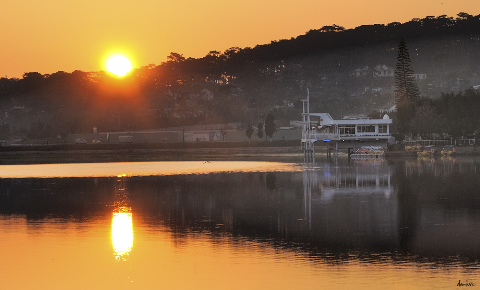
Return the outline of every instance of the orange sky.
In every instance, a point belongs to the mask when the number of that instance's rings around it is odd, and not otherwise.
[[[49,74],[59,71],[71,72],[75,70],[90,71],[104,70],[105,56],[114,52],[124,53],[130,57],[135,67],[164,62],[171,51],[188,57],[201,58],[212,50],[224,51],[232,46],[245,47],[268,43],[273,40],[286,39],[303,34],[311,29],[318,29],[325,25],[337,24],[346,28],[352,28],[365,24],[404,22],[417,18],[442,15],[455,16],[461,11],[474,15],[480,14],[480,5],[477,0],[424,0],[420,1],[406,0],[393,2],[388,0],[338,0],[334,1],[304,0],[250,0],[238,1],[188,0],[166,1],[86,0],[22,0],[2,0],[0,15],[0,77],[21,77],[24,72],[37,72]]]

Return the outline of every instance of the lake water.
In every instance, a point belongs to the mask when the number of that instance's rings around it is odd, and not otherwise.
[[[475,289],[480,287],[480,174],[477,160],[464,158],[350,161],[346,159],[317,159],[315,164],[276,162],[156,162],[34,165],[0,165],[0,289],[313,289]]]

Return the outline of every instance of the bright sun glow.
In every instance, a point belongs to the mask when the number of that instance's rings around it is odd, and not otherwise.
[[[120,77],[125,76],[132,68],[131,62],[125,57],[121,55],[116,55],[109,58],[106,65],[107,71],[116,75]]]

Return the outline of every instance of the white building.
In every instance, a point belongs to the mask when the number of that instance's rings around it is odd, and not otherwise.
[[[390,132],[390,125],[392,121],[386,113],[382,119],[351,119],[335,120],[327,113],[309,113],[309,97],[307,94],[307,99],[303,100],[302,127],[302,146],[306,152],[314,153],[314,143],[320,141],[327,142],[327,148],[334,150],[335,154],[338,152],[338,149],[356,149],[362,146],[378,146],[387,147],[387,142],[392,139]]]
[[[384,119],[349,119],[335,120],[327,113],[309,113],[310,123],[311,127],[305,135],[306,138],[318,140],[339,141],[356,140],[354,141],[379,140],[387,140],[391,138],[389,127],[392,122],[388,115],[384,115]],[[315,117],[319,117],[319,122],[315,120]]]

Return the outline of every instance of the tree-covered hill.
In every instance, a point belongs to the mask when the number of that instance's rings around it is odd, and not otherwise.
[[[395,67],[398,41],[403,37],[410,52],[413,71],[426,77],[417,82],[423,97],[438,98],[443,93],[457,93],[480,83],[480,15],[474,16],[461,12],[458,17],[432,16],[400,23],[365,25],[350,29],[335,25],[320,28],[296,37],[250,48],[233,47],[223,52],[212,51],[202,58],[188,58],[177,52],[171,52],[167,61],[159,65],[150,65],[133,70],[125,77],[119,78],[104,72],[58,72],[43,75],[35,72],[26,72],[21,79],[0,78],[0,89],[0,139],[12,135],[27,134],[30,138],[91,131],[93,125],[104,131],[134,130],[198,124],[236,122],[254,125],[272,113],[280,125],[287,125],[289,120],[300,118],[299,100],[305,97],[307,87],[311,91],[311,111],[326,112],[337,118],[350,114],[369,113],[394,101],[393,91],[394,77],[381,75],[382,70]]]

